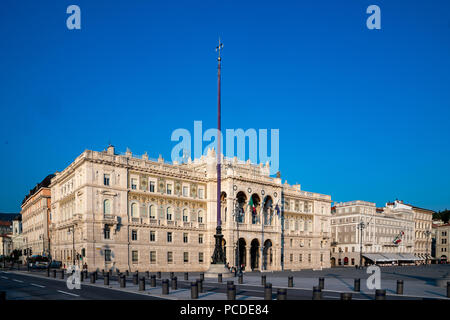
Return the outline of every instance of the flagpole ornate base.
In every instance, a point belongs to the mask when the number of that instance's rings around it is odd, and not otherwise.
[[[222,277],[225,278],[233,277],[233,274],[226,268],[225,263],[225,259],[222,245],[222,241],[223,237],[220,225],[216,229],[216,234],[214,235],[215,239],[215,247],[213,255],[211,264],[208,270],[205,274],[205,277],[217,277],[218,274],[222,274]]]

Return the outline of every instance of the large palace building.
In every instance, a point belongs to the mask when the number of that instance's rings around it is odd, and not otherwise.
[[[58,172],[51,182],[51,214],[50,218],[51,252],[53,259],[62,261],[66,266],[74,262],[79,265],[87,265],[88,269],[108,269],[154,271],[206,271],[209,267],[214,247],[214,236],[217,224],[217,193],[216,155],[213,149],[199,159],[182,164],[165,162],[161,157],[157,160],[150,160],[146,154],[141,157],[134,157],[129,150],[123,155],[116,154],[114,146],[110,146],[103,152],[86,150],[62,172]],[[299,185],[291,186],[277,178],[269,177],[269,165],[257,165],[235,159],[222,160],[222,219],[223,245],[227,262],[231,266],[242,265],[246,270],[289,270],[325,268],[330,267],[330,236],[331,196],[302,191]]]

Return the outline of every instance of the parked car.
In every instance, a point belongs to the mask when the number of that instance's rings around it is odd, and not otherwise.
[[[50,268],[54,268],[58,269],[61,268],[62,264],[62,262],[60,261],[53,260],[52,262],[51,260],[50,267]]]

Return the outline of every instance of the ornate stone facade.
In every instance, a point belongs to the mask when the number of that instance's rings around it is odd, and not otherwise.
[[[157,160],[149,160],[147,154],[140,157],[133,157],[130,151],[118,156],[111,145],[106,151],[100,152],[86,150],[65,169],[54,177],[51,184],[52,196],[51,243],[53,259],[62,261],[66,265],[70,264],[75,256],[80,265],[87,264],[89,269],[105,269],[165,271],[204,271],[208,269],[214,248],[214,235],[217,224],[216,187],[216,155],[212,149],[207,155],[184,164],[168,164],[161,157]],[[227,262],[231,265],[243,264],[246,270],[254,269],[275,270],[329,267],[330,208],[331,196],[302,191],[298,185],[293,187],[282,183],[280,178],[270,178],[268,165],[256,165],[234,159],[222,159],[222,231],[224,235],[223,243]],[[250,196],[254,200],[255,210],[249,207]]]
[[[397,262],[397,259],[409,259],[404,262],[415,263],[414,252],[414,245],[415,235],[413,211],[410,206],[406,206],[399,202],[389,203],[383,208],[376,208],[375,203],[358,200],[341,203],[337,203],[333,209],[333,215],[331,220],[332,230],[332,235],[331,260],[332,265],[354,266],[360,264],[360,247],[362,241],[362,263],[388,263]],[[364,224],[361,240],[361,230],[359,226],[362,221]],[[394,239],[399,236],[401,241],[395,244]],[[404,256],[398,256],[399,253]]]
[[[43,181],[36,185],[24,199],[21,206],[22,226],[22,237],[24,260],[27,256],[34,255],[49,255],[50,236],[48,227],[50,218],[51,196],[51,191],[49,187],[50,181],[53,175],[48,175]]]

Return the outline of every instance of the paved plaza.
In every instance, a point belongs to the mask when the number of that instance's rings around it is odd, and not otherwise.
[[[108,286],[104,286],[103,277],[100,271],[97,281],[92,284],[88,279],[84,279],[80,290],[67,288],[65,279],[60,279],[60,270],[56,278],[46,276],[46,271],[32,271],[3,269],[0,273],[0,291],[6,291],[7,299],[114,299],[153,299],[186,300],[191,299],[191,282],[200,278],[200,273],[189,273],[189,279],[184,281],[184,273],[173,273],[177,278],[178,285],[176,290],[170,289],[168,295],[162,295],[161,280],[170,278],[170,273],[162,273],[161,278],[157,280],[156,287],[150,287],[150,281],[146,276],[146,286],[145,291],[139,291],[138,285],[133,284],[133,277],[132,272],[128,275],[125,288],[120,287],[117,276],[113,275]],[[259,300],[264,299],[264,288],[261,284],[261,276],[265,274],[267,283],[271,283],[273,288],[273,299],[276,299],[277,288],[286,288],[288,299],[310,300],[312,296],[312,288],[318,285],[319,278],[324,278],[324,288],[321,296],[326,300],[340,299],[340,292],[352,292],[353,300],[374,300],[375,290],[367,288],[366,279],[370,276],[365,269],[343,268],[333,268],[318,271],[306,270],[292,272],[288,271],[276,272],[245,272],[243,278],[243,283],[239,284],[238,277],[224,279],[220,284],[216,278],[205,278],[203,285],[205,290],[199,293],[199,300],[226,300],[226,281],[233,281],[236,286],[236,300]],[[450,265],[432,265],[424,266],[381,267],[381,288],[386,290],[387,300],[423,299],[447,299],[447,281],[450,281]],[[404,291],[402,295],[396,295],[397,280],[402,280],[404,284]],[[355,278],[361,279],[360,292],[353,292]],[[288,287],[288,276],[293,276],[294,287]],[[147,275],[141,272],[140,277]],[[54,291],[48,293],[49,288]]]

